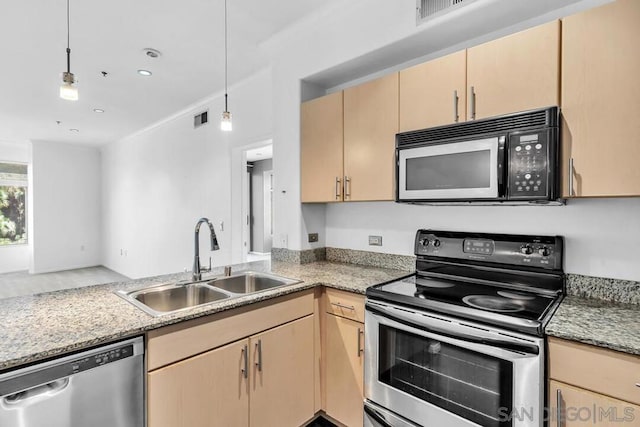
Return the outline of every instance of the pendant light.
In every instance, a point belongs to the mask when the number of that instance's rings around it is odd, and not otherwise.
[[[222,131],[232,131],[232,116],[228,109],[228,103],[227,76],[228,72],[227,57],[227,17],[227,0],[224,0],[224,26],[225,56],[225,109],[222,114],[221,122],[220,127]]]
[[[78,91],[74,84],[75,83],[74,74],[70,70],[70,57],[71,51],[69,46],[70,32],[70,23],[69,0],[67,0],[67,46],[66,50],[67,58],[67,71],[63,73],[63,83],[60,87],[60,91],[59,94],[62,99],[74,101],[78,100]]]

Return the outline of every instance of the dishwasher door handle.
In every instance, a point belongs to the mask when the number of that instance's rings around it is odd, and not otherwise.
[[[69,376],[66,378],[57,380],[22,391],[6,396],[3,398],[4,403],[8,405],[18,405],[27,400],[46,394],[52,395],[60,392],[67,388],[70,382]]]

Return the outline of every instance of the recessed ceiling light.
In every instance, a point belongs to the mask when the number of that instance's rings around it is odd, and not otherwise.
[[[98,108],[96,108],[92,110],[96,113],[104,113],[105,111],[105,110]]]
[[[148,70],[141,69],[137,71],[137,73],[143,76],[151,76],[152,74],[152,72]]]
[[[74,128],[70,128],[72,129],[69,129],[69,131],[74,132],[79,132],[79,129]]]

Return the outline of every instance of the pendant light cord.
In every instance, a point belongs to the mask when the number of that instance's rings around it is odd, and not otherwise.
[[[228,85],[227,81],[228,67],[228,62],[227,55],[228,47],[227,24],[227,0],[224,0],[224,29],[225,33],[224,37],[225,45],[225,112],[228,111],[228,105],[227,101],[228,95]]]
[[[70,73],[70,51],[71,53],[70,46],[70,5],[69,7],[70,0],[67,0],[67,50],[66,48],[67,56],[67,72]]]

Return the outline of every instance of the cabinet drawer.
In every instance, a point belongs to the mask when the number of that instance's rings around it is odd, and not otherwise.
[[[364,321],[364,296],[347,292],[330,289],[326,289],[326,312],[363,323]]]
[[[212,349],[249,336],[308,315],[314,313],[314,292],[309,290],[227,311],[151,331],[147,335],[147,367],[149,371]]]
[[[596,347],[555,338],[549,338],[549,370],[550,378],[556,380],[633,403],[640,404],[640,388],[635,384],[640,383],[640,357],[630,355]]]

